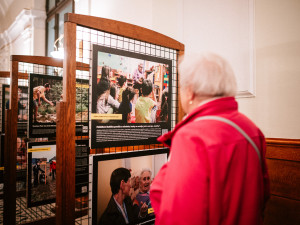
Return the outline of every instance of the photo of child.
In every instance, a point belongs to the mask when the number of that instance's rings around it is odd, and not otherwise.
[[[157,121],[158,114],[157,113],[161,111],[162,101],[162,93],[168,88],[169,80],[169,65],[152,61],[138,59],[121,55],[112,54],[98,51],[98,55],[97,74],[96,83],[94,86],[95,91],[92,92],[92,96],[95,92],[94,98],[96,102],[95,109],[92,108],[92,113],[102,114],[106,114],[101,121],[101,115],[98,115],[98,122],[105,123],[111,122],[116,123],[146,123],[167,122],[168,117],[166,116]],[[126,99],[123,99],[123,94],[125,90],[127,90],[126,95],[127,95]],[[119,118],[111,114],[122,114]],[[130,118],[127,118],[129,111],[131,111]],[[169,104],[169,101],[164,101],[164,104]],[[131,87],[130,92],[126,87]],[[167,107],[165,107],[164,112],[168,114],[166,111]],[[129,96],[131,100],[127,100]],[[132,94],[134,91],[134,97]]]

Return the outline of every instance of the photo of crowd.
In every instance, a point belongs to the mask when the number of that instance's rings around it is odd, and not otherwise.
[[[169,113],[169,93],[170,65],[153,61],[114,54],[99,51],[97,65],[97,78],[93,80],[93,95],[93,104],[92,113],[101,114],[107,114],[102,117],[97,117],[101,123],[119,123],[123,124],[134,123],[152,123],[167,122]],[[121,115],[118,118],[115,114]]]

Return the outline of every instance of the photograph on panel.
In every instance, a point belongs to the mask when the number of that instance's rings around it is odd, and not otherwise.
[[[28,142],[28,152],[27,185],[27,206],[29,207],[41,205],[50,203],[55,202],[56,194],[56,142],[38,142],[34,143]]]
[[[141,144],[147,144],[155,143],[155,139],[163,133],[170,130],[171,94],[171,75],[172,62],[170,60],[132,52],[95,45],[93,46],[92,87],[91,117],[92,129],[92,147],[106,147],[113,143],[122,142],[123,145],[134,142]]]
[[[151,184],[159,170],[167,161],[168,149],[160,150],[133,152],[114,154],[108,157],[103,155],[94,156],[93,163],[94,172],[93,173],[92,208],[92,224],[109,224],[109,220],[113,224],[123,223],[122,222],[124,218],[111,217],[111,213],[113,209],[116,209],[117,203],[125,205],[124,210],[126,210],[128,222],[132,224],[149,221],[153,221],[155,217],[149,194]]]
[[[34,74],[30,74],[30,96],[29,119],[29,133],[30,137],[50,137],[56,135],[56,127],[57,115],[56,108],[56,104],[63,101],[63,84],[62,77]],[[77,79],[76,82],[76,127],[76,133],[81,134],[85,132],[87,133],[88,119],[88,92],[89,88],[88,81],[86,80]]]

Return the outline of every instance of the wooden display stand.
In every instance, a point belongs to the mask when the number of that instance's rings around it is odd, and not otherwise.
[[[5,110],[6,115],[5,118],[5,132],[4,165],[4,188],[3,221],[3,225],[12,225],[16,224],[16,199],[17,195],[16,190],[16,177],[17,143],[17,132],[18,92],[18,79],[28,79],[28,73],[19,73],[19,63],[26,63],[47,66],[58,67],[63,68],[63,61],[49,57],[34,56],[30,56],[12,55],[11,58],[11,72],[1,72],[0,77],[10,77],[10,102],[9,109]],[[89,71],[89,65],[77,62],[74,66],[81,70],[85,70]],[[60,195],[60,192],[57,192],[57,195]],[[57,157],[60,158],[60,162],[62,157]],[[74,124],[75,127],[75,121]]]
[[[11,60],[12,64],[10,76],[11,81],[10,102],[10,106],[6,113],[6,130],[5,143],[10,143],[5,145],[4,202],[4,225],[16,225],[16,192],[14,187],[16,187],[16,157],[17,123],[18,99],[17,101],[18,79],[22,76],[17,72],[19,71],[18,64],[20,62],[57,67],[63,67],[63,101],[57,104],[57,120],[56,135],[57,153],[56,158],[57,162],[56,205],[56,225],[74,225],[76,216],[75,209],[75,138],[75,121],[76,79],[76,70],[84,70],[89,71],[90,67],[86,64],[76,62],[76,27],[80,26],[95,30],[117,35],[175,50],[178,56],[183,54],[184,50],[184,45],[177,41],[166,36],[151,30],[130,24],[112,20],[69,13],[65,15],[64,38],[64,53],[65,57],[63,61],[56,59],[47,57],[27,56],[12,56]],[[184,116],[177,100],[177,122]],[[53,223],[55,218],[49,218],[47,221],[43,220],[34,223],[37,224]],[[143,147],[139,146],[135,146],[140,151]]]
[[[65,49],[63,88],[64,97],[63,101],[58,108],[60,113],[58,114],[57,135],[57,147],[64,152],[61,168],[64,172],[62,182],[59,191],[62,192],[61,199],[57,199],[57,211],[56,224],[75,224],[75,219],[74,215],[75,209],[75,195],[73,191],[75,188],[75,133],[75,100],[76,62],[76,26],[80,26],[129,38],[173,49],[177,51],[179,55],[183,54],[184,49],[184,45],[166,36],[148,29],[125,23],[107,19],[106,19],[69,13],[65,14],[64,41],[64,51]],[[184,115],[180,110],[178,114],[179,119]]]

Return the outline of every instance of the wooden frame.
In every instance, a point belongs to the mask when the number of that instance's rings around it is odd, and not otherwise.
[[[112,20],[69,13],[65,15],[64,40],[65,56],[64,61],[48,57],[28,56],[11,56],[12,65],[10,74],[11,84],[10,108],[6,111],[7,114],[5,143],[12,143],[9,145],[5,145],[5,150],[4,197],[4,225],[12,225],[16,224],[16,192],[14,187],[16,186],[16,151],[17,129],[17,94],[18,78],[28,78],[28,74],[22,77],[18,72],[18,63],[20,62],[51,66],[64,68],[63,79],[63,101],[57,105],[57,150],[57,172],[56,217],[56,224],[75,224],[75,139],[75,100],[76,69],[80,70],[89,71],[89,65],[76,62],[76,27],[77,25],[122,36],[133,39],[169,48],[176,50],[178,55],[184,54],[184,45],[173,39],[151,30],[130,24]],[[177,121],[179,121],[184,114],[179,106]]]
[[[19,73],[19,62],[35,64],[47,66],[59,67],[63,67],[63,61],[59,59],[55,59],[50,57],[34,56],[30,56],[12,55],[11,58],[12,64],[11,68],[11,72],[1,72],[0,77],[10,77],[11,81],[10,88],[10,102],[9,109],[5,111],[6,115],[5,128],[5,143],[11,143],[9,144],[5,144],[4,153],[4,169],[4,189],[3,224],[6,225],[12,225],[16,224],[16,199],[17,195],[16,190],[16,167],[17,145],[17,123],[18,101],[17,97],[18,87],[18,79],[28,79],[28,73]],[[78,70],[82,70],[89,71],[89,65],[82,63],[76,63],[75,65]]]
[[[63,92],[64,100],[58,105],[57,126],[57,148],[60,149],[59,154],[57,154],[57,168],[61,168],[57,173],[57,178],[59,186],[57,186],[57,192],[60,193],[56,201],[56,224],[75,224],[75,164],[75,132],[75,93],[76,71],[76,26],[81,26],[121,36],[170,48],[177,50],[178,55],[182,55],[184,51],[184,45],[181,43],[171,38],[151,30],[123,22],[89,16],[67,13],[65,16],[64,41],[65,58],[64,59]],[[180,108],[178,115],[178,118],[183,118],[183,113]]]

